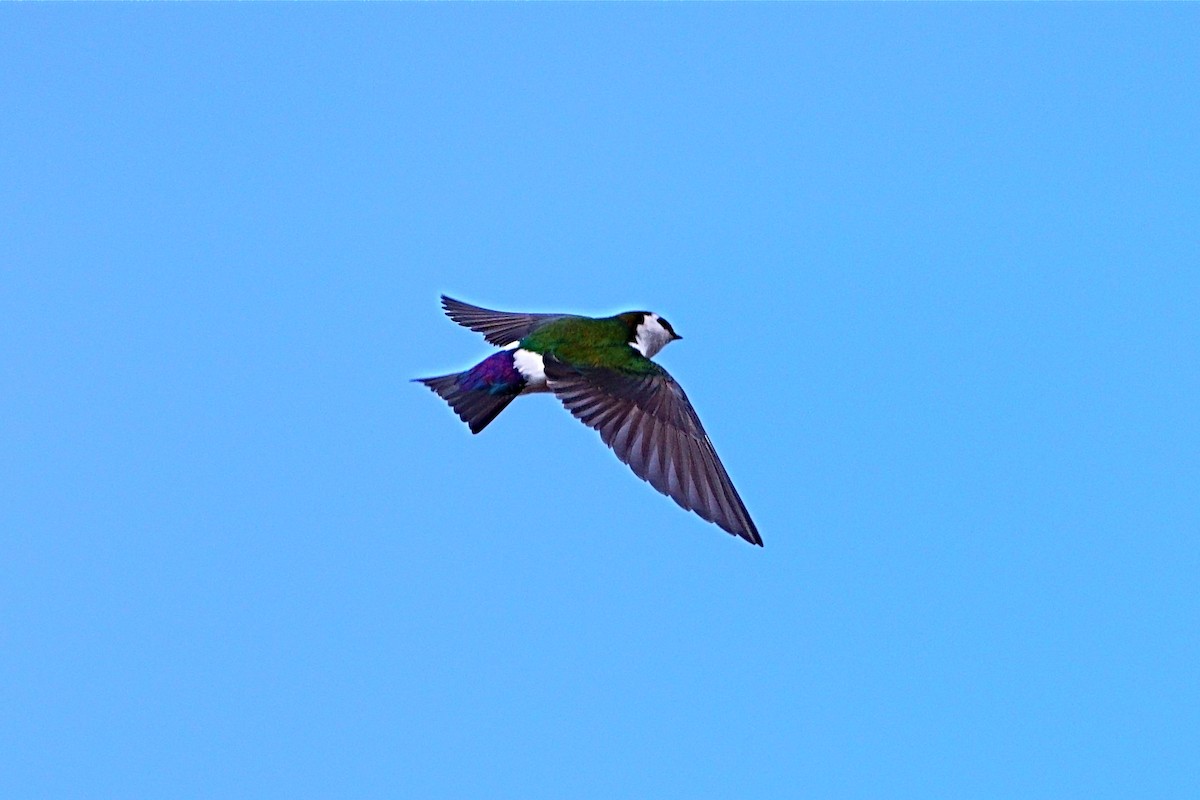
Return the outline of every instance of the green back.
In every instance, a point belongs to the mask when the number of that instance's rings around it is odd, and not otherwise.
[[[629,345],[633,340],[632,313],[599,319],[573,316],[560,318],[549,322],[532,332],[521,341],[520,347],[544,355],[551,355],[568,364],[606,367],[635,372],[656,372],[660,369]]]

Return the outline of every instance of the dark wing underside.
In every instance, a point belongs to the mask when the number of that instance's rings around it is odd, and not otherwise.
[[[599,432],[604,442],[640,477],[683,507],[760,547],[762,540],[682,388],[664,371],[646,374],[629,373],[613,369],[570,366],[549,355],[544,360],[549,387],[572,414]]]
[[[448,316],[457,323],[484,335],[488,342],[499,347],[504,347],[523,338],[544,322],[564,316],[552,314],[526,314],[495,311],[474,306],[443,295],[441,299],[443,308]]]

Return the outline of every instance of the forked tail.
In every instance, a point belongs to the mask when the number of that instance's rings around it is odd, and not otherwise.
[[[512,350],[495,354],[469,370],[460,373],[431,378],[415,379],[431,389],[444,399],[475,434],[483,430],[525,387],[525,380],[514,366]]]

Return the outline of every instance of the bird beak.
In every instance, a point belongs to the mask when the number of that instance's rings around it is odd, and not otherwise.
[[[683,337],[677,334],[673,334],[673,336],[672,340],[679,340],[683,338]]]

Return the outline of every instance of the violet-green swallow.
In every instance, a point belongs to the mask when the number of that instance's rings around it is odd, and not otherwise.
[[[480,432],[518,395],[551,391],[575,417],[599,432],[602,439],[634,473],[687,510],[760,547],[761,538],[686,395],[673,378],[650,358],[672,341],[680,339],[668,321],[652,312],[632,311],[601,319],[565,314],[525,314],[485,310],[442,295],[442,307],[452,320],[483,335],[489,343],[504,348],[465,372],[418,380],[443,397],[474,434]]]

